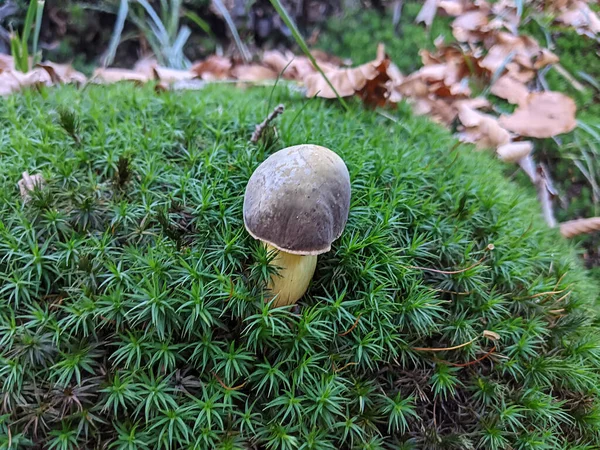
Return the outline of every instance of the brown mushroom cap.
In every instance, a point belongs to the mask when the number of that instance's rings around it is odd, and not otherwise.
[[[328,148],[307,144],[285,148],[275,153],[265,160],[253,173],[246,187],[243,210],[245,227],[252,236],[280,250],[290,253],[304,255],[316,255],[329,251],[332,243],[342,234],[348,217],[351,191],[349,173],[342,159]]]

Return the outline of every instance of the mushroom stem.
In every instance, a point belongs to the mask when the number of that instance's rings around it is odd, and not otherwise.
[[[272,262],[273,265],[279,268],[279,272],[271,277],[268,287],[272,294],[277,296],[273,304],[275,307],[293,304],[297,302],[305,293],[313,276],[316,267],[317,259],[317,255],[298,255],[285,252],[267,244],[265,244],[268,251],[275,251],[276,255]]]

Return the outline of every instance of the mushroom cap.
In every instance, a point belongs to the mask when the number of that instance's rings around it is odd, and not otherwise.
[[[307,144],[285,148],[271,155],[253,173],[247,185],[244,199],[243,212],[245,227],[253,237],[285,252],[303,255],[316,255],[329,251],[332,243],[342,234],[348,217],[351,193],[350,178],[345,163],[336,153],[322,146]]]

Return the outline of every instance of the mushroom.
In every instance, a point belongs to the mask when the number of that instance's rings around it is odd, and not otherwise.
[[[271,277],[268,287],[275,297],[274,306],[290,305],[298,301],[305,293],[316,268],[317,256],[330,250],[332,242],[339,238],[343,231],[348,217],[351,191],[349,173],[343,161],[336,153],[322,146],[307,144],[285,148],[273,154],[262,163],[251,176],[246,188],[243,207],[244,225],[251,236],[263,242],[267,249],[277,251],[272,263],[280,268],[278,276]]]

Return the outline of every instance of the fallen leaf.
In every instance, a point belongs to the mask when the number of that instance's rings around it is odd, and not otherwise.
[[[81,85],[86,83],[87,79],[84,74],[75,70],[70,64],[59,64],[47,61],[38,64],[38,67],[40,67],[47,71],[54,83],[73,83]]]
[[[507,73],[514,79],[523,83],[527,83],[535,78],[535,74],[536,74],[535,70],[531,69],[525,68],[516,63],[510,63],[506,65]]]
[[[239,80],[244,81],[255,82],[268,80],[272,80],[277,78],[278,73],[267,67],[261,65],[255,64],[249,64],[247,65],[240,65],[235,67],[232,71],[232,75]]]
[[[428,29],[433,22],[437,11],[438,5],[439,0],[425,0],[425,1],[415,20],[415,23],[424,23]]]
[[[526,101],[529,95],[529,91],[525,85],[521,81],[517,80],[510,75],[502,75],[492,86],[490,92],[498,97],[502,98],[513,104],[520,104]]]
[[[22,178],[18,183],[19,188],[21,197],[24,202],[28,202],[31,198],[30,194],[36,187],[39,188],[43,187],[44,182],[43,178],[41,174],[35,174],[30,176],[28,172],[23,172]]]
[[[9,70],[10,71],[15,70],[14,64],[14,60],[12,56],[4,54],[0,54],[0,74],[4,71]]]
[[[526,157],[532,152],[533,148],[533,144],[529,141],[524,141],[520,142],[514,142],[503,145],[497,148],[496,152],[499,158],[500,159],[507,162],[517,162]]]
[[[465,3],[461,0],[441,0],[438,4],[438,8],[442,9],[447,14],[450,16],[458,16],[465,11]]]
[[[195,63],[189,70],[204,80],[218,80],[231,78],[232,63],[230,59],[222,56],[212,55],[202,61]]]
[[[562,235],[566,238],[570,238],[580,234],[588,233],[600,230],[600,217],[594,217],[592,218],[586,218],[573,220],[561,223],[560,226],[560,231]]]
[[[576,112],[576,106],[574,101],[567,96],[561,93],[548,91],[548,92],[533,93],[529,95],[528,99],[518,107],[512,115],[504,115],[500,117],[500,123],[503,127],[520,135],[539,138],[546,138],[572,131],[577,125],[575,116]]]
[[[363,88],[359,89],[356,93],[362,100],[365,105],[372,107],[381,107],[389,103],[389,96],[388,94],[389,88],[387,84],[390,78],[387,72],[391,61],[385,57],[376,68],[377,74],[374,78],[367,80],[367,81]]]
[[[167,68],[159,66],[154,67],[154,78],[162,82],[169,84],[181,81],[190,80],[198,77],[194,72],[186,70],[182,70]]]
[[[279,74],[281,73],[284,78],[293,80],[302,81],[309,75],[317,73],[317,71],[309,59],[303,56],[296,56],[288,51],[284,53],[276,50],[271,50],[264,53],[262,62],[267,66]],[[316,58],[320,68],[325,72],[336,70],[340,66]]]
[[[596,13],[590,9],[589,5],[583,1],[576,1],[565,11],[560,14],[556,19],[559,22],[574,27],[581,35],[587,31],[594,35],[600,34],[600,19]]]
[[[486,13],[480,10],[475,10],[466,12],[456,18],[452,23],[452,31],[455,38],[460,42],[476,42],[482,39],[482,29],[489,23],[488,18]]]
[[[535,69],[538,70],[549,65],[555,64],[559,62],[559,57],[552,52],[546,49],[542,49],[535,59],[534,66]]]
[[[351,69],[337,69],[326,72],[326,75],[341,97],[346,97],[351,96],[366,87],[368,81],[376,79],[380,74],[380,66],[382,62],[376,60]],[[326,98],[336,98],[336,94],[331,88],[321,74],[316,73],[307,76],[304,81],[307,89],[307,96],[312,97],[316,96]]]
[[[113,83],[123,81],[131,81],[140,83],[144,83],[152,79],[146,75],[133,70],[114,68],[99,68],[94,71],[91,81],[105,83]]]
[[[510,142],[510,133],[500,125],[496,117],[482,113],[463,104],[458,106],[458,115],[460,122],[467,128],[461,135],[466,141],[475,143],[478,148],[497,148]]]
[[[500,336],[498,333],[488,330],[484,330],[483,333],[483,337],[487,338],[494,341],[499,340],[500,340]]]
[[[22,88],[17,78],[14,76],[12,71],[2,71],[0,74],[0,96],[5,96],[18,91]]]

